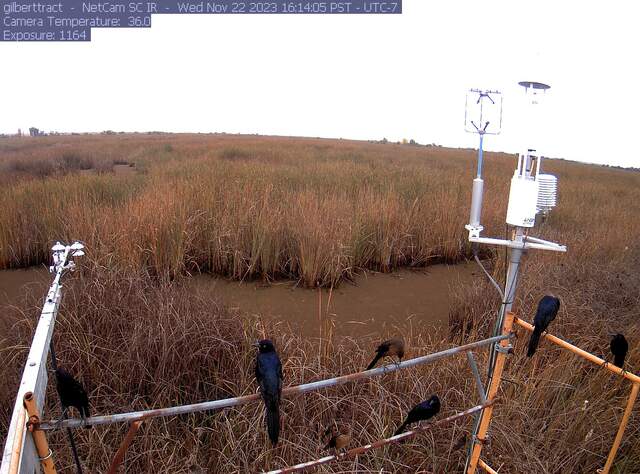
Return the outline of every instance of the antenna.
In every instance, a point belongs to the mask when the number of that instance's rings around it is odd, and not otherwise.
[[[482,177],[483,159],[483,150],[484,134],[495,135],[500,134],[502,122],[502,95],[499,91],[476,89],[470,89],[467,93],[465,107],[465,131],[469,133],[477,133],[479,137],[479,142],[476,178],[473,182],[471,208],[469,222],[465,227],[473,235],[478,237],[484,226],[480,225],[483,196],[483,181]]]

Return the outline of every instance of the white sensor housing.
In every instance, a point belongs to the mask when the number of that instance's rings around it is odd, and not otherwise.
[[[535,177],[538,184],[538,189],[537,208],[538,212],[547,213],[557,205],[557,180],[556,176],[549,174],[539,174]]]
[[[532,173],[534,159],[539,165],[539,160],[533,154],[534,150],[528,150],[526,154],[519,154],[517,167],[512,178],[507,213],[506,222],[510,225],[522,227],[533,227],[535,224],[535,218],[537,213],[538,185]]]
[[[506,221],[509,225],[524,227],[533,227],[535,223],[535,217],[537,213],[537,203],[538,189],[536,181],[533,178],[514,175],[511,181],[511,186]]]

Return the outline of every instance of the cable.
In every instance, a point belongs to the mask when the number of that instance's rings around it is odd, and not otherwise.
[[[502,301],[505,299],[504,293],[498,284],[482,264],[477,254],[477,244],[474,242],[473,247],[474,259],[480,267],[489,280],[496,289],[500,295]]]

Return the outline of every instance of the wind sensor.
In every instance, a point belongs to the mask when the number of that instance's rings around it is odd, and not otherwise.
[[[83,244],[77,241],[70,245],[63,245],[58,241],[52,248],[52,253],[53,265],[49,267],[50,274],[51,273],[61,272],[65,270],[75,271],[75,263],[70,257],[80,257],[85,255],[84,248],[85,248]]]
[[[477,133],[479,137],[479,142],[477,168],[477,175],[473,182],[472,195],[472,200],[469,224],[465,226],[474,236],[479,236],[483,228],[480,223],[481,217],[483,190],[482,168],[483,164],[483,150],[484,134],[495,135],[500,134],[502,122],[502,94],[498,91],[475,89],[470,89],[467,94],[465,108],[465,131],[469,133]]]

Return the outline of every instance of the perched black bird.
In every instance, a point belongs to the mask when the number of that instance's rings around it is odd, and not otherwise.
[[[560,300],[554,296],[546,295],[539,302],[536,315],[534,319],[534,329],[529,342],[527,356],[529,357],[533,356],[538,346],[541,335],[548,327],[551,322],[555,319],[560,307]]]
[[[259,350],[256,361],[255,375],[258,382],[266,410],[266,421],[268,434],[271,441],[274,445],[278,442],[280,426],[279,406],[282,388],[282,369],[281,362],[272,341],[265,339],[255,344]]]
[[[69,407],[74,407],[80,412],[80,417],[84,420],[90,416],[88,395],[84,388],[67,370],[62,367],[58,367],[55,371],[56,382],[56,386],[63,408],[63,412],[66,413]]]
[[[628,351],[628,343],[624,335],[620,334],[614,334],[611,341],[610,345],[610,349],[614,357],[614,363],[617,367],[622,368]]]
[[[395,338],[382,342],[377,348],[375,357],[365,370],[371,370],[381,358],[388,356],[397,356],[400,363],[404,356],[404,352],[405,348],[403,339]]]
[[[428,401],[424,401],[412,408],[402,425],[398,428],[394,434],[394,436],[400,434],[410,424],[420,421],[428,420],[440,412],[440,399],[434,394]]]

